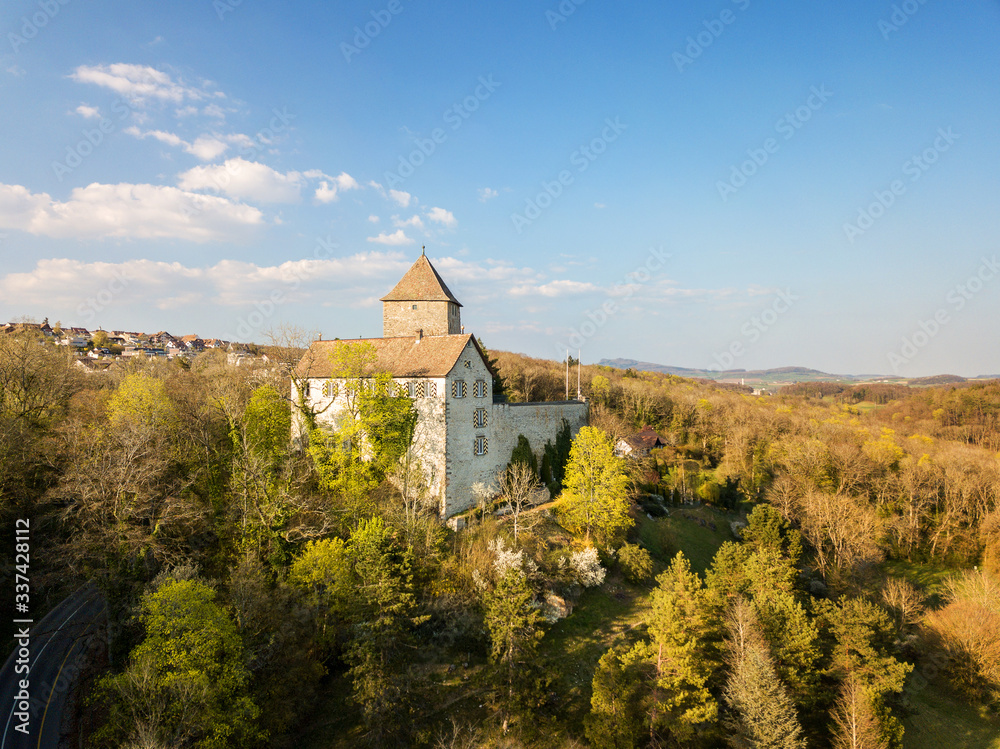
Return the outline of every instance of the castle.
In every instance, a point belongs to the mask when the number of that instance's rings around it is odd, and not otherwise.
[[[333,348],[338,345],[372,344],[376,357],[375,370],[389,373],[398,387],[412,398],[418,417],[413,446],[423,468],[431,496],[437,503],[443,519],[476,505],[472,489],[475,482],[496,486],[498,473],[507,465],[520,434],[526,437],[540,462],[545,443],[554,442],[565,419],[573,436],[588,422],[588,404],[580,401],[532,403],[507,403],[494,401],[492,376],[484,354],[474,336],[463,331],[460,304],[423,253],[396,285],[383,299],[383,338],[314,341],[299,363],[296,377],[302,384],[307,406],[317,413],[319,426],[333,426],[344,407],[344,391],[331,376]],[[301,437],[303,419],[295,413],[295,432]]]

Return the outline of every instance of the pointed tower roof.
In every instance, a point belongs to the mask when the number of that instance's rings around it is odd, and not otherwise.
[[[423,252],[403,277],[387,295],[379,301],[449,301],[461,307],[462,306],[448,288]]]

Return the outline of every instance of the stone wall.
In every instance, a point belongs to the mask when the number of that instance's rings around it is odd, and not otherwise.
[[[469,345],[448,377],[446,413],[448,458],[447,465],[447,481],[442,515],[447,517],[470,508],[476,503],[471,487],[478,482],[496,488],[498,474],[507,464],[520,434],[527,438],[540,463],[546,442],[554,442],[564,420],[568,422],[573,436],[588,423],[589,405],[578,401],[514,404],[493,404],[491,375],[473,345]],[[453,398],[452,383],[457,380],[466,381],[468,390],[465,398]],[[476,427],[474,421],[476,409],[485,409],[487,418],[486,427]],[[476,437],[486,437],[487,451],[485,455],[476,455]],[[475,397],[473,384],[477,381],[485,382],[485,397]]]
[[[422,328],[424,336],[435,336],[461,333],[461,325],[460,308],[456,304],[446,301],[383,301],[383,337],[396,337],[415,336]]]

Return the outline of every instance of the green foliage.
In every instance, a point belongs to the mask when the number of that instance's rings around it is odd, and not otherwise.
[[[508,466],[520,463],[529,466],[534,474],[538,475],[538,466],[537,459],[532,450],[528,439],[523,434],[519,434],[516,446],[513,448],[510,460]]]
[[[176,429],[178,416],[175,407],[166,392],[164,380],[145,374],[129,374],[121,382],[108,401],[108,421],[114,429],[126,429],[170,433]]]
[[[516,724],[530,717],[530,710],[539,700],[538,688],[539,680],[534,657],[538,642],[544,634],[540,627],[542,618],[539,609],[533,605],[534,593],[519,565],[511,565],[498,575],[494,585],[486,590],[483,597],[484,621],[490,640],[490,658],[497,683],[491,694],[491,700],[500,713],[503,730],[505,734],[512,723]]]
[[[291,564],[288,581],[305,593],[307,603],[315,613],[317,625],[317,643],[327,651],[335,644],[341,623],[345,619],[353,590],[352,562],[346,544],[338,538],[310,541]]]
[[[642,583],[647,581],[652,577],[653,569],[653,560],[648,551],[640,546],[633,544],[625,544],[617,551],[617,559],[624,575],[632,583]]]
[[[648,675],[641,672],[649,668],[641,658],[624,646],[619,645],[610,649],[601,657],[594,674],[592,685],[591,710],[584,723],[587,738],[593,749],[633,749],[638,746],[642,731],[643,721],[642,706],[643,682],[648,680]]]
[[[729,672],[723,695],[730,709],[724,721],[727,729],[727,742],[735,749],[758,747],[762,749],[805,749],[806,744],[794,705],[776,671],[772,657],[753,608],[745,599],[736,599],[731,606],[727,619],[727,661]]]
[[[404,737],[409,727],[403,717],[409,711],[407,683],[402,661],[402,652],[408,641],[413,623],[414,596],[412,590],[411,564],[407,554],[397,546],[393,535],[380,518],[376,517],[361,522],[351,537],[348,546],[354,573],[354,596],[351,614],[353,636],[346,654],[353,686],[353,701],[361,707],[369,739],[376,746]]]
[[[263,385],[254,391],[247,405],[244,417],[248,449],[255,454],[273,465],[277,463],[287,451],[290,439],[291,413],[287,403],[272,385]]]
[[[768,504],[758,504],[749,514],[746,527],[741,532],[743,541],[747,546],[756,551],[766,548],[786,557],[792,566],[797,565],[802,552],[801,539],[799,532],[791,527],[775,508]]]
[[[719,624],[715,608],[698,575],[692,571],[686,558],[680,551],[668,569],[657,578],[658,587],[652,592],[649,631],[651,641],[646,649],[646,655],[653,667],[653,689],[649,699],[648,718],[652,731],[680,743],[690,741],[697,735],[711,728],[718,714],[718,705],[709,688],[714,674],[721,664],[716,644],[719,634]]]
[[[554,444],[548,440],[544,446],[541,470],[542,481],[549,489],[551,497],[556,497],[563,486],[566,465],[569,459],[572,443],[571,429],[568,421],[563,419]]]
[[[593,535],[603,543],[611,543],[633,525],[628,513],[630,504],[628,493],[629,480],[623,459],[614,455],[612,441],[608,435],[596,428],[583,427],[572,444],[562,500],[562,511],[567,525],[578,532],[584,532],[588,539]]]
[[[128,667],[121,675],[104,678],[101,687],[102,694],[113,698],[109,719],[102,733],[103,740],[109,743],[130,740],[138,736],[154,738],[164,745],[210,749],[255,746],[263,739],[256,725],[260,710],[249,696],[250,675],[246,667],[241,639],[230,615],[215,601],[216,593],[201,581],[168,578],[153,592],[143,598],[140,619],[146,631],[146,637],[132,653]]]

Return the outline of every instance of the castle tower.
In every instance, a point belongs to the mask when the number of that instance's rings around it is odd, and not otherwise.
[[[461,334],[460,304],[423,253],[394,288],[381,299],[383,306],[383,337],[395,337],[416,336],[420,330],[426,336]]]

